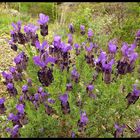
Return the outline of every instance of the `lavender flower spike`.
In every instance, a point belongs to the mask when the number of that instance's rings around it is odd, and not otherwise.
[[[73,23],[69,24],[69,31],[73,34],[75,31],[73,24],[71,24]]]
[[[49,16],[44,15],[46,14],[41,13],[39,14],[39,18],[38,22],[40,25],[44,25],[44,24],[48,23],[49,19]]]
[[[109,41],[108,45],[108,49],[110,53],[114,53],[115,54],[117,50],[116,41],[112,40],[110,41]]]
[[[24,105],[22,104],[18,104],[16,107],[16,108],[20,114],[24,114]]]
[[[23,91],[24,93],[28,91],[28,86],[27,85],[23,85],[22,89],[22,93]]]
[[[59,100],[64,104],[66,104],[68,100],[68,94],[64,94],[59,96]]]
[[[85,26],[84,25],[80,25],[81,33],[80,31],[81,35],[83,35],[85,34]]]
[[[42,36],[44,36],[48,35],[48,24],[47,24],[49,20],[49,16],[47,16],[45,15],[41,13],[39,14],[39,18],[38,22],[40,25],[40,32]]]
[[[0,105],[4,104],[5,100],[5,98],[0,98]]]
[[[123,132],[126,127],[125,125],[119,126],[121,125],[115,124],[115,126],[114,126],[116,130],[115,129],[114,137],[116,138],[123,137]]]

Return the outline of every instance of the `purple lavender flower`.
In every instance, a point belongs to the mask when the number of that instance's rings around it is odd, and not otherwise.
[[[25,52],[20,52],[22,53],[18,54],[19,55],[14,58],[14,62],[16,63],[16,70],[20,73],[24,70],[26,70],[28,62],[28,58],[29,59],[27,55],[26,56]]]
[[[71,72],[72,80],[74,80],[77,84],[79,81],[80,75],[77,71],[75,67],[74,67],[72,71]]]
[[[66,83],[66,89],[67,91],[71,91],[73,87],[72,88],[72,83],[68,83],[67,85]]]
[[[28,91],[28,85],[23,85],[22,88],[22,92],[25,93]]]
[[[15,88],[13,83],[7,83],[7,91],[9,92],[10,96],[15,96],[19,93],[17,93],[17,89]]]
[[[39,18],[38,22],[40,25],[40,30],[41,28],[40,32],[42,36],[44,36],[48,35],[48,26],[49,16],[47,16],[44,14],[40,13],[39,15],[40,19]]]
[[[84,25],[80,25],[80,29],[83,31],[85,31],[85,26]]]
[[[140,94],[140,89],[139,91],[136,87],[136,85],[133,86],[133,90],[130,94],[129,92],[128,95],[126,97],[128,104],[127,109],[131,104],[135,104],[136,102],[139,98]]]
[[[70,112],[70,108],[68,100],[68,94],[66,93],[64,94],[59,96],[59,100],[61,101],[61,109],[64,115],[65,114],[71,113]]]
[[[24,28],[24,32],[27,34],[31,34],[31,35],[36,33],[36,32],[38,29],[38,27],[32,24],[27,24],[29,25],[25,25]]]
[[[68,94],[66,93],[64,94],[59,96],[59,100],[64,104],[66,104],[68,100]]]
[[[42,44],[42,46],[39,41],[36,41],[35,44],[36,48],[41,52],[44,50],[46,50],[44,49],[48,47],[48,44],[45,40]]]
[[[118,73],[121,74],[131,73],[134,69],[135,67],[134,63],[138,57],[138,54],[135,52],[136,44],[134,43],[130,45],[126,43],[123,43],[123,45],[121,49],[123,56],[121,60],[119,60],[117,65]]]
[[[116,130],[115,129],[114,137],[116,138],[123,137],[123,132],[126,127],[125,125],[119,126],[121,125],[115,124],[115,126],[114,126]]]
[[[86,126],[88,122],[88,118],[86,114],[86,112],[81,112],[80,116],[80,120],[78,120],[78,128],[79,126],[78,131],[80,131],[80,132],[85,130],[85,126]]]
[[[0,105],[4,104],[5,100],[4,96],[3,98],[0,98]]]
[[[112,71],[112,67],[114,63],[114,59],[113,58],[110,62],[106,63],[105,64],[105,60],[101,62],[103,63],[102,64],[104,71]]]
[[[79,44],[75,43],[74,45],[75,49],[76,49],[80,48]]]
[[[20,31],[21,29],[21,22],[19,21],[15,24],[16,23],[12,23],[12,25],[14,29],[15,30],[11,31],[11,35],[13,42],[17,43],[16,42],[18,41],[19,44],[23,44],[23,46],[26,42],[26,38],[24,34],[20,32],[22,31]]]
[[[81,33],[80,31],[81,35],[83,35],[85,34],[85,26],[84,25],[80,25]]]
[[[9,70],[11,73],[15,73],[16,72],[16,68],[12,67],[10,67]]]
[[[17,64],[21,62],[22,60],[21,55],[18,55],[18,56],[14,58],[14,62]]]
[[[27,80],[27,84],[28,86],[32,86],[32,79],[28,78]]]
[[[14,32],[20,32],[21,28],[21,21],[19,21],[15,24],[16,23],[12,23],[12,27],[14,28]]]
[[[22,94],[19,99],[20,104],[24,103],[24,96]]]
[[[16,107],[16,108],[20,114],[24,114],[24,105],[22,104],[18,104]]]
[[[6,73],[7,72],[2,72],[2,75],[5,80],[6,80],[6,84],[12,82],[13,77],[12,74]]]
[[[136,34],[136,37],[140,37],[140,29],[139,29]]]
[[[45,92],[41,92],[41,96],[44,100],[46,97],[46,96],[50,96],[51,95]]]
[[[132,53],[129,57],[129,59],[130,63],[135,61],[138,57],[138,53],[134,53],[136,52]]]
[[[76,55],[79,55],[80,53],[79,47],[80,48],[79,44],[75,43],[74,46],[74,47],[76,50]]]
[[[43,68],[44,67],[49,63],[55,63],[56,59],[52,57],[48,56],[49,57],[46,57],[45,61],[41,60],[40,56],[34,56],[33,59],[35,64]]]
[[[69,44],[67,44],[63,46],[62,49],[62,50],[64,53],[70,51],[72,48],[73,47]]]
[[[86,88],[87,92],[92,92],[94,88],[95,87],[91,84],[89,84]]]
[[[93,49],[94,45],[91,41],[90,43],[90,46],[89,47],[85,47],[85,48],[87,52],[91,52]]]
[[[48,98],[48,102],[52,104],[56,103],[54,102],[56,101],[50,98]]]
[[[136,132],[138,134],[140,134],[140,121],[138,121],[136,125],[135,133]]]
[[[35,65],[37,65],[41,67],[45,67],[46,65],[43,61],[42,63],[40,56],[34,56],[33,58]]]
[[[102,65],[102,61],[106,60],[107,58],[106,52],[105,52],[101,50],[100,54],[98,58],[98,59],[95,60],[95,64],[99,65],[97,64],[101,63]]]
[[[37,36],[36,32],[38,29],[38,27],[32,24],[27,24],[29,25],[24,26],[24,31],[26,34],[26,39],[28,43],[31,39],[31,43],[34,47],[35,44],[35,41],[38,40],[38,34]]]
[[[11,138],[19,138],[19,127],[20,129],[19,125],[15,125],[11,130]]]
[[[93,33],[92,29],[90,27],[88,30],[88,40],[91,41],[92,41]]]
[[[72,34],[68,34],[68,43],[72,45],[73,43],[73,38]]]
[[[19,120],[19,116],[15,115],[12,113],[11,112],[8,116],[8,120],[13,120],[11,121],[17,122]]]
[[[44,15],[46,14],[41,13],[40,12],[39,17],[38,23],[41,25],[47,24],[49,20],[49,16]]]
[[[107,58],[106,52],[102,51],[100,53],[99,59],[98,57],[98,61],[102,62],[103,60]]]
[[[129,56],[134,53],[135,50],[134,49],[136,48],[136,44],[130,44],[132,45],[128,45],[128,47],[123,51],[125,51],[125,55],[123,56],[127,57],[131,57]]]
[[[37,102],[39,99],[39,94],[37,93],[33,95],[35,96],[34,97]]]
[[[93,35],[93,33],[92,29],[88,29],[88,36],[90,39]]]
[[[13,83],[8,83],[7,85],[7,89],[12,90],[14,87]]]
[[[6,98],[0,98],[0,114],[4,114],[6,109],[4,105],[5,99]]]
[[[73,131],[71,134],[72,139],[73,138],[75,138],[75,133]]]
[[[38,88],[38,93],[42,93],[43,92],[43,88],[41,87]]]
[[[123,55],[126,56],[127,56],[127,54],[128,44],[125,42],[124,42],[121,49]]]
[[[18,42],[18,36],[16,32],[14,31],[10,31],[11,40],[9,42],[10,45],[12,45],[17,42]]]
[[[73,24],[71,24],[73,23],[69,24],[69,31],[73,34],[75,31]]]
[[[87,112],[83,112],[82,114],[81,112],[80,118],[80,122],[86,125],[88,121],[88,119],[86,113]]]
[[[116,41],[117,40],[113,40],[109,41],[108,45],[108,49],[110,53],[114,53],[115,54],[117,50]]]
[[[112,67],[114,63],[114,59],[111,60],[111,61],[107,63],[105,60],[103,61],[102,62],[103,73],[104,71],[103,75],[103,78],[106,84],[108,84],[112,81],[111,76],[112,71]]]
[[[59,47],[61,43],[61,37],[57,35],[53,37],[55,38],[54,39],[53,43],[54,47],[60,48]]]

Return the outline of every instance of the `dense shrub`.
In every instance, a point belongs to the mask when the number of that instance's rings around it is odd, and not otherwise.
[[[117,39],[110,38],[106,45],[100,35],[96,38],[97,33],[93,33],[94,25],[89,26],[84,19],[81,25],[79,21],[77,24],[70,23],[67,30],[62,38],[60,34],[55,34],[51,40],[46,37],[50,34],[49,21],[49,17],[43,14],[39,14],[38,26],[30,24],[23,25],[20,21],[12,24],[13,28],[10,33],[10,38],[9,45],[12,50],[20,53],[14,59],[13,57],[14,64],[8,71],[2,72],[4,83],[10,96],[9,99],[0,98],[1,127],[2,133],[2,137],[75,137],[138,137],[140,128],[138,120],[139,118],[139,100],[140,90],[138,77],[139,73],[137,73],[139,61],[138,53],[140,45],[140,32],[138,31],[133,38],[132,42],[119,44]],[[106,16],[101,22],[105,22]],[[104,47],[100,46],[104,44]]]

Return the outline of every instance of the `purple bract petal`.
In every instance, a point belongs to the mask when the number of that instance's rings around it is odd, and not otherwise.
[[[14,73],[16,70],[17,69],[13,67],[9,67],[11,68],[9,69],[11,73]]]
[[[39,98],[39,94],[37,92],[34,96],[35,100],[37,100],[38,102]]]
[[[109,52],[114,53],[116,53],[117,49],[116,42],[114,40],[110,40],[112,41],[109,41],[108,46]]]
[[[7,88],[11,90],[11,89],[15,88],[14,87],[13,83],[8,83],[7,86]]]
[[[41,67],[45,67],[47,65],[45,63],[41,61],[40,56],[34,56],[33,58],[35,65],[37,65]]]
[[[44,15],[46,14],[41,13],[40,12],[39,17],[38,23],[41,25],[47,24],[49,20],[49,16]]]
[[[24,105],[23,104],[19,104],[16,106],[16,110],[17,109],[19,113],[24,114]]]
[[[80,47],[79,44],[75,43],[77,44],[74,44],[75,49],[78,49]]]
[[[28,86],[27,85],[23,85],[22,88],[23,93],[24,92],[28,91]]]
[[[80,29],[83,31],[85,31],[85,26],[84,25],[80,25]]]
[[[94,86],[92,85],[88,85],[87,87],[89,91],[92,91],[94,88]]]
[[[3,98],[0,98],[0,105],[3,104],[4,104],[5,100],[4,96]]]
[[[54,102],[56,101],[50,98],[48,98],[48,102],[52,104],[56,103]]]
[[[64,94],[59,96],[59,100],[63,103],[67,103],[68,99],[68,94],[66,93]]]
[[[88,31],[88,36],[89,38],[93,36],[93,32],[92,29],[89,28]]]
[[[41,87],[39,87],[38,90],[39,93],[43,92],[43,88]]]
[[[80,122],[81,122],[85,124],[87,124],[88,120],[88,119],[85,112],[82,112],[80,116]]]

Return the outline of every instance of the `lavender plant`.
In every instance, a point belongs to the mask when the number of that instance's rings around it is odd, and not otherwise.
[[[5,80],[4,83],[10,96],[10,98],[6,100],[4,98],[0,98],[0,113],[7,116],[6,125],[3,129],[3,136],[6,137],[16,138],[23,137],[98,137],[125,137],[124,131],[128,129],[124,123],[127,124],[128,119],[126,114],[131,111],[131,106],[135,106],[138,101],[140,93],[139,87],[135,85],[132,91],[131,89],[133,84],[134,84],[135,80],[130,80],[134,70],[135,70],[136,61],[138,58],[138,54],[136,50],[138,46],[137,42],[140,33],[136,33],[136,41],[130,45],[124,42],[120,51],[116,39],[110,40],[108,44],[108,51],[103,50],[94,40],[93,30],[90,28],[86,31],[85,26],[81,24],[79,33],[82,37],[77,40],[74,38],[77,32],[72,23],[69,26],[69,31],[64,41],[60,35],[55,35],[52,41],[46,39],[46,37],[49,33],[49,17],[41,13],[39,16],[38,26],[31,24],[25,25],[23,29],[22,22],[12,23],[13,29],[11,32],[11,40],[8,42],[11,49],[19,53],[13,60],[15,65],[7,71],[2,72],[2,75]],[[130,81],[129,85],[123,94],[120,90],[120,86],[124,85],[126,81]],[[139,132],[138,126],[135,132]],[[117,56],[119,54],[119,59]]]

